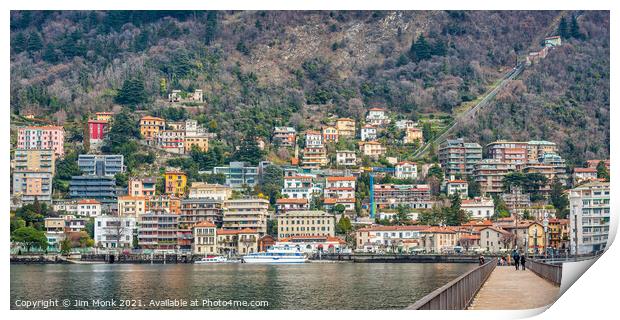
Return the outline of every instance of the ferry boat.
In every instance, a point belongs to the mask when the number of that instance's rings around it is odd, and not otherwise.
[[[208,264],[227,263],[233,263],[237,261],[228,260],[226,257],[220,256],[206,256],[201,259],[194,262],[196,264]]]
[[[278,247],[269,249],[265,252],[251,253],[242,257],[242,263],[250,263],[273,264],[283,264],[300,263],[304,263],[308,261],[308,259],[306,255],[298,250],[289,248],[287,247]]]

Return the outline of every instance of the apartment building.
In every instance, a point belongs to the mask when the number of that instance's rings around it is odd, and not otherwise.
[[[192,252],[195,254],[217,254],[217,242],[216,225],[211,222],[207,221],[202,221],[193,226],[193,245]]]
[[[17,149],[48,149],[53,150],[57,158],[61,158],[64,157],[64,142],[65,132],[63,126],[29,126],[27,127],[21,127],[18,129],[17,144]]]
[[[336,128],[338,131],[339,136],[354,137],[356,132],[356,124],[355,120],[348,118],[340,118],[336,120]]]
[[[421,144],[424,142],[423,133],[421,129],[414,127],[410,127],[412,128],[406,128],[405,131],[405,135],[403,138],[403,143],[406,144],[412,144],[416,142],[417,141]]]
[[[154,195],[146,197],[146,211],[165,212],[175,214],[181,214],[181,199],[174,195],[163,194],[161,195]]]
[[[362,154],[367,156],[376,160],[377,159],[385,154],[387,150],[385,146],[384,146],[380,143],[376,141],[366,141],[364,142],[359,142],[359,147]]]
[[[223,229],[232,230],[240,230],[248,228],[255,230],[262,236],[267,232],[267,222],[269,202],[268,200],[259,198],[249,198],[247,199],[231,199],[224,202],[223,211]]]
[[[118,205],[118,216],[138,217],[146,213],[147,209],[146,202],[147,204],[147,197],[143,196],[120,196],[117,201]]]
[[[334,236],[335,232],[335,226],[336,220],[334,215],[322,211],[314,210],[310,210],[306,211],[291,211],[278,215],[277,219],[278,231],[278,239],[297,236]]]
[[[377,139],[377,128],[374,126],[369,124],[365,124],[360,130],[360,137],[362,141],[373,141]]]
[[[116,199],[116,186],[114,177],[104,176],[73,176],[69,185],[69,196],[72,198],[78,198],[82,199],[84,198],[95,199],[101,201],[112,201]]]
[[[230,162],[228,166],[220,167],[213,167],[213,174],[223,174],[226,180],[225,185],[230,187],[235,190],[240,190],[247,187],[254,187],[258,183],[259,177],[259,168],[250,164],[246,162]]]
[[[492,193],[499,193],[503,192],[504,188],[503,180],[506,175],[517,170],[517,165],[514,163],[506,162],[496,159],[483,159],[476,164],[473,172],[475,181],[480,184],[480,190],[483,194]]]
[[[570,229],[571,233],[570,238],[571,252],[577,254],[588,254],[601,251],[605,249],[607,245],[610,225],[610,183],[597,181],[585,184],[570,190],[569,196],[570,206]]]
[[[154,140],[159,133],[165,129],[165,120],[161,118],[149,116],[145,116],[140,119],[139,125],[140,127],[140,132],[143,139],[148,140]]]
[[[172,194],[176,196],[184,196],[186,191],[187,183],[187,177],[185,173],[181,171],[175,170],[169,170],[164,173],[165,187],[165,194]]]
[[[325,143],[332,142],[338,142],[338,139],[339,135],[338,131],[335,127],[331,126],[327,126],[322,129],[323,142],[324,141]]]
[[[397,163],[395,167],[395,171],[394,176],[399,179],[411,179],[415,180],[419,177],[418,176],[417,164],[413,162],[407,161],[402,161],[398,163]]]
[[[148,212],[137,218],[138,224],[137,232],[138,236],[138,244],[142,249],[161,250],[169,251],[176,250],[178,241],[178,215],[164,212]]]
[[[156,192],[156,188],[157,182],[155,178],[133,178],[128,181],[128,195],[133,196],[146,196],[144,197],[154,196]]]
[[[391,122],[384,108],[370,108],[366,117],[366,122],[373,125],[378,126],[383,126],[388,124]]]
[[[80,169],[85,175],[96,176],[115,176],[116,174],[125,172],[124,159],[124,155],[104,155],[84,154],[78,155],[78,165]]]
[[[272,142],[274,145],[278,145],[282,147],[295,147],[296,143],[296,135],[297,133],[294,127],[275,127],[272,134]]]
[[[19,172],[32,171],[45,172],[49,172],[54,176],[55,170],[55,155],[53,150],[49,149],[16,149],[14,153],[14,171]]]
[[[446,192],[448,196],[450,196],[454,194],[458,194],[461,199],[467,199],[468,197],[468,185],[467,181],[463,180],[456,179],[454,180],[448,180],[446,183]]]
[[[193,182],[189,189],[189,193],[188,198],[192,199],[196,199],[201,198],[210,199],[222,201],[229,199],[232,195],[232,190],[230,187],[218,184],[213,184],[202,182]]]
[[[459,175],[464,176],[473,174],[475,165],[482,160],[482,148],[479,144],[466,142],[461,138],[457,139],[449,139],[443,142],[440,146],[438,156],[441,166],[444,170],[445,174],[449,176],[454,175]]]
[[[374,201],[378,208],[395,208],[401,205],[415,209],[428,209],[432,207],[430,189],[430,185],[405,185],[383,184],[375,184],[374,189]]]
[[[209,149],[209,140],[208,136],[187,136],[186,134],[184,149],[186,154],[189,154],[194,147],[194,146],[199,150],[203,152],[207,152]]]
[[[486,146],[489,159],[494,159],[503,162],[517,165],[521,165],[527,163],[528,159],[528,143],[524,142],[506,141],[502,140],[490,143]]]
[[[77,202],[77,207],[76,215],[83,217],[97,217],[101,215],[102,211],[102,207],[100,202],[94,199],[82,199]]]
[[[327,165],[328,164],[327,151],[324,146],[313,146],[309,147],[305,147],[302,152],[301,167],[305,169],[315,170]]]
[[[492,198],[479,197],[475,197],[472,199],[468,199],[462,200],[461,205],[461,209],[466,211],[470,214],[473,219],[480,219],[488,220],[493,216],[494,212],[494,203]]]
[[[309,200],[305,198],[282,198],[276,200],[276,213],[279,214],[294,210],[294,211],[303,210],[309,210]]]
[[[134,236],[137,229],[136,218],[126,216],[122,217],[116,216],[100,216],[95,218],[94,225],[94,236],[95,246],[106,248],[133,248]]]
[[[336,152],[336,164],[339,166],[352,167],[357,165],[357,159],[356,155],[354,151],[344,150],[340,150]]]

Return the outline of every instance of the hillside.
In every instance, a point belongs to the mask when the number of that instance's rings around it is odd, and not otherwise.
[[[78,11],[50,12],[12,11],[11,16],[11,112],[18,114],[30,112],[60,123],[80,121],[93,111],[120,110],[118,95],[127,79],[144,85],[144,95],[123,107],[159,115],[168,104],[163,98],[173,89],[191,91],[197,87],[205,92],[206,104],[187,109],[190,114],[219,134],[227,145],[237,145],[246,132],[268,138],[273,125],[293,125],[300,130],[318,126],[329,115],[361,118],[369,107],[383,106],[405,118],[417,119],[430,114],[449,114],[482,93],[522,56],[540,47],[536,41],[558,17],[559,12],[549,11],[450,12],[446,11],[316,12],[160,12],[148,11],[82,12]],[[540,63],[525,71],[521,81],[516,82],[475,125],[462,128],[460,134],[486,142],[496,138],[556,140],[573,163],[585,156],[603,156],[609,153],[609,14],[599,12],[587,12],[580,16],[584,40],[572,40]]]

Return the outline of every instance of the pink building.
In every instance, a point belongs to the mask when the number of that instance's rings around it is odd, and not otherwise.
[[[27,127],[21,127],[18,132],[17,147],[19,149],[49,149],[53,150],[56,156],[60,158],[64,157],[64,128],[61,126],[31,126]]]

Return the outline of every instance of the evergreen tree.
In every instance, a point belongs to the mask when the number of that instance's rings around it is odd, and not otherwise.
[[[122,87],[115,98],[115,102],[130,107],[133,111],[137,105],[147,102],[148,98],[145,88],[143,79],[140,77],[133,77],[135,78],[126,79],[123,83]]]
[[[205,32],[205,44],[209,46],[216,37],[217,33],[217,11],[207,11],[207,18]]]
[[[27,45],[27,50],[30,52],[35,52],[40,51],[43,47],[43,42],[41,38],[38,33],[34,31],[30,33]]]
[[[569,200],[567,196],[564,192],[564,186],[560,183],[558,179],[554,179],[550,196],[551,205],[552,204],[556,210],[557,217],[562,218],[566,218],[569,213]]]
[[[19,53],[23,52],[27,49],[28,43],[27,39],[26,38],[22,32],[18,32],[15,36],[11,42],[11,45],[14,51],[14,52]]]
[[[609,171],[608,170],[606,165],[604,161],[600,161],[597,166],[596,168],[597,170],[597,178],[601,179],[605,179],[607,181],[611,180],[610,179]]]
[[[570,32],[569,34],[568,24],[565,17],[562,17],[559,23],[558,30],[558,34],[561,38],[566,39],[570,38]]]
[[[233,153],[231,160],[236,161],[245,161],[250,163],[256,166],[260,160],[262,156],[262,152],[258,146],[255,137],[251,135],[247,135],[241,142],[238,150]]]
[[[573,15],[571,19],[570,30],[570,36],[576,39],[582,39],[583,35],[581,34],[579,25],[577,19],[575,15]]]
[[[46,45],[42,55],[42,59],[47,62],[53,64],[58,62],[59,60],[58,54],[56,52],[56,48],[52,43],[48,43],[50,44]]]
[[[431,58],[431,47],[423,35],[420,35],[416,41],[412,43],[411,47],[410,52],[411,59],[417,62]]]

